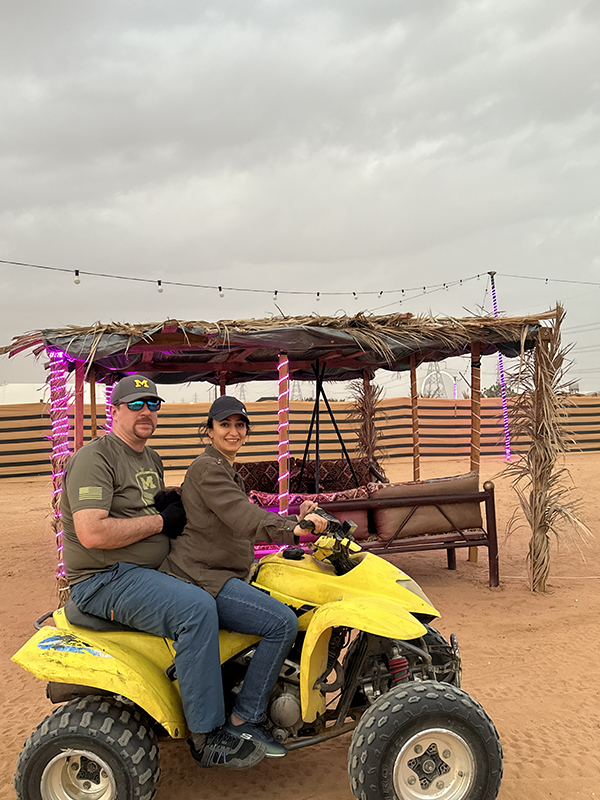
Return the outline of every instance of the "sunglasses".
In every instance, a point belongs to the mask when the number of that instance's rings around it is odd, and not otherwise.
[[[126,404],[129,410],[134,411],[140,411],[144,406],[145,403],[149,411],[152,412],[158,411],[161,407],[161,400],[140,399],[138,400],[131,401]]]

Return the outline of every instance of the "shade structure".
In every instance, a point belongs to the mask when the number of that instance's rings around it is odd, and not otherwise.
[[[162,323],[115,323],[40,330],[18,336],[0,352],[11,356],[27,350],[48,354],[52,387],[52,407],[58,409],[53,420],[53,465],[56,535],[59,552],[59,584],[67,592],[62,566],[62,531],[56,502],[62,488],[62,476],[68,453],[68,420],[64,390],[66,372],[76,371],[76,444],[80,444],[82,427],[82,391],[84,379],[106,384],[108,405],[112,385],[126,374],[140,372],[162,385],[202,380],[218,385],[223,393],[226,386],[253,380],[279,380],[280,386],[290,380],[335,380],[370,379],[378,368],[398,372],[410,369],[414,377],[419,364],[470,354],[471,358],[472,411],[471,467],[479,468],[479,374],[481,357],[496,353],[513,358],[535,348],[536,355],[547,339],[544,323],[549,324],[554,342],[559,342],[563,308],[558,308],[535,316],[447,318],[401,314],[378,316],[359,314],[353,317],[292,317],[251,320],[227,320],[216,322],[168,320]],[[287,396],[281,404],[279,453],[282,465],[280,477],[285,477],[286,420]],[[419,475],[418,429],[418,399],[413,391],[413,432],[415,476]],[[554,385],[540,380],[537,371],[533,387],[540,390],[540,407],[549,408]],[[551,449],[555,446],[541,425],[540,441]],[[286,506],[286,486],[281,484],[282,506]],[[539,482],[534,474],[530,482],[534,493]],[[550,372],[552,367],[544,367],[539,374]],[[318,447],[316,459],[318,477]]]
[[[127,373],[140,372],[162,385],[203,380],[221,386],[256,380],[278,380],[279,353],[286,352],[289,359],[289,378],[295,380],[314,380],[313,366],[317,360],[326,367],[326,380],[354,380],[381,368],[396,371],[409,370],[412,355],[418,364],[470,353],[473,342],[477,342],[482,356],[499,352],[508,357],[515,357],[534,346],[541,323],[556,316],[553,310],[537,316],[505,318],[444,318],[406,314],[374,316],[359,314],[353,317],[297,317],[250,320],[227,320],[216,322],[168,320],[162,323],[129,324],[125,323],[96,324],[91,326],[40,330],[17,337],[0,352],[12,355],[31,348],[34,352],[59,351],[66,355],[68,369],[75,369],[76,362],[84,362],[88,371],[93,364],[96,382],[111,384]]]

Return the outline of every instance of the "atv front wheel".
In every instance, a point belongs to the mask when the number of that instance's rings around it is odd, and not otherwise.
[[[18,800],[150,800],[154,796],[159,775],[159,756],[156,736],[137,711],[116,700],[104,697],[85,697],[73,700],[58,708],[41,723],[28,739],[19,757],[14,782]]]
[[[349,753],[349,773],[352,791],[356,800],[425,800],[430,797],[439,800],[494,800],[499,790],[502,773],[502,750],[494,724],[480,705],[463,691],[448,684],[433,682],[403,684],[382,696],[364,713],[354,733]]]

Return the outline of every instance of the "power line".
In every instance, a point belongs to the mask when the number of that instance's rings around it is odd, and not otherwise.
[[[565,279],[547,278],[534,276],[518,275],[513,275],[501,273],[495,273],[500,276],[503,277],[518,279],[522,279],[544,281],[546,284],[551,283],[563,283],[581,285],[600,287],[600,282],[580,281]]]

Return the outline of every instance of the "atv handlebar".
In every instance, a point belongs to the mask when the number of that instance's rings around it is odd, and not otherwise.
[[[355,541],[353,534],[357,528],[357,524],[349,520],[342,522],[319,507],[310,513],[317,514],[327,521],[327,527],[324,535],[332,536],[340,542],[344,539]],[[298,523],[300,528],[311,533],[314,532],[314,525],[309,519],[304,519]]]

